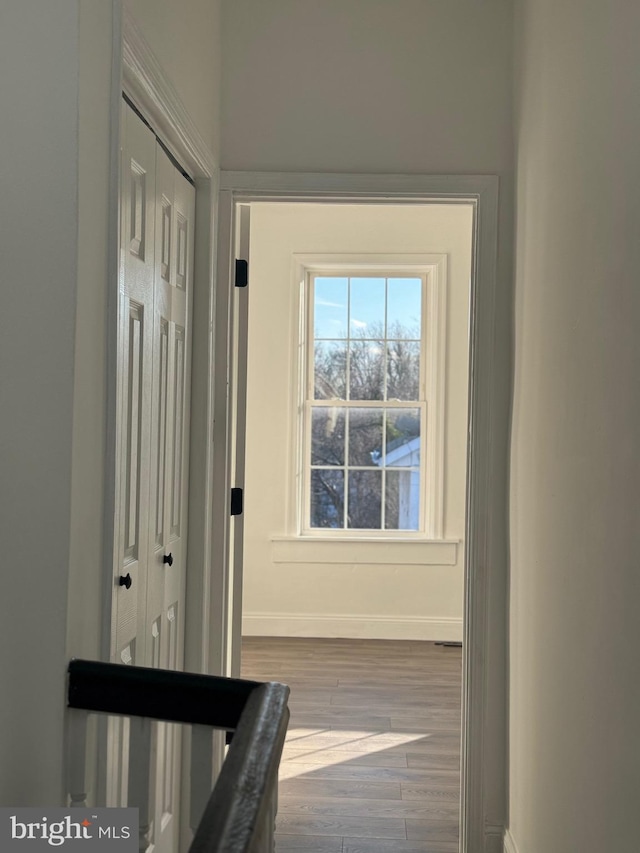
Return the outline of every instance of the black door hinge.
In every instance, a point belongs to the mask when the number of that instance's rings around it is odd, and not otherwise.
[[[235,486],[231,491],[230,514],[233,516],[242,514],[243,510],[243,489]]]
[[[235,259],[235,287],[247,287],[248,283],[248,261],[241,259]]]

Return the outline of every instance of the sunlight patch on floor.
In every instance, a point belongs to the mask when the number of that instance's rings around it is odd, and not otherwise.
[[[419,733],[347,731],[336,729],[293,729],[287,737],[279,775],[281,781],[303,775],[321,769],[340,765],[356,759],[360,756],[371,755],[424,740],[425,734]],[[295,746],[295,755],[287,757],[287,748]],[[323,740],[327,743],[318,742]]]

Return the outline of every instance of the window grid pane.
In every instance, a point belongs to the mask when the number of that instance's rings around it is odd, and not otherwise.
[[[346,515],[346,521],[348,529],[363,529],[378,530],[383,529],[382,510],[382,486],[383,472],[379,470],[348,470],[348,487],[346,491],[347,510]]]
[[[328,467],[343,466],[345,462],[345,428],[346,410],[342,407],[314,407],[311,413],[311,462],[313,466]]]
[[[415,379],[409,385],[415,394],[391,395],[400,399],[419,399],[419,351],[422,338],[422,319],[423,279],[416,277],[376,277],[359,275],[350,277],[330,276],[313,276],[310,332],[318,358],[314,360],[312,383],[315,389],[314,398],[333,399],[388,399],[387,386],[389,382],[389,360],[398,357],[398,350],[413,349],[412,370]],[[351,377],[367,376],[367,385],[376,387],[375,395],[367,395],[361,380],[356,395],[351,392]],[[365,283],[375,289],[370,306],[361,291]],[[345,366],[342,348],[346,345],[347,349]],[[346,382],[335,380],[344,375],[346,366]],[[409,343],[418,345],[410,349]],[[403,298],[402,290],[408,292]]]
[[[403,406],[382,404],[372,407],[348,402],[339,407],[313,403],[308,410],[307,419],[311,426],[310,503],[310,529],[377,530],[418,530],[422,501],[420,485],[420,450],[426,406]]]
[[[344,499],[345,487],[345,476],[343,470],[329,469],[314,469],[311,473],[310,517],[311,527],[320,528],[344,529],[344,519],[345,503]]]
[[[421,498],[420,442],[424,440],[424,400],[420,401],[423,279],[418,277],[350,276],[315,276],[313,280],[311,322],[313,355],[307,384],[314,399],[306,405],[311,457],[307,457],[309,490],[309,514],[307,522],[312,529],[330,528],[347,530],[420,530]],[[346,313],[346,328],[329,334],[331,321],[335,329]]]

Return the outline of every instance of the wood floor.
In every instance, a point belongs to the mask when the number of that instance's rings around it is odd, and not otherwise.
[[[457,853],[459,828],[459,783],[461,708],[461,650],[424,642],[274,638],[251,638],[244,638],[242,677],[285,682],[291,687],[291,719],[281,764],[276,853]]]

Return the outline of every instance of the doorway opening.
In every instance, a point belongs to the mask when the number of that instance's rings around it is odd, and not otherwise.
[[[471,202],[388,204],[255,201],[243,208],[241,228],[249,263],[243,541],[242,546],[243,676],[284,681],[292,687],[292,719],[283,763],[279,826],[285,843],[300,833],[360,838],[374,831],[389,839],[428,837],[458,850],[462,659],[459,647],[463,636],[470,311],[475,207]],[[344,794],[349,785],[358,787],[358,797]]]
[[[487,700],[492,692],[489,676],[488,573],[496,546],[493,535],[493,510],[499,508],[499,490],[492,477],[495,461],[491,422],[493,394],[494,312],[496,285],[498,179],[494,176],[366,175],[221,172],[220,179],[218,272],[221,284],[226,281],[230,286],[221,288],[225,311],[216,311],[217,350],[226,360],[231,395],[221,394],[216,407],[221,432],[237,436],[222,447],[226,463],[213,475],[217,493],[228,496],[230,487],[244,485],[244,393],[246,321],[246,289],[234,288],[234,258],[241,258],[247,246],[250,204],[254,202],[355,203],[381,205],[393,204],[468,203],[474,208],[469,320],[470,376],[469,384],[464,585],[460,851],[483,849],[490,833],[485,823],[484,737],[488,727]],[[239,672],[239,653],[242,629],[242,514],[225,525],[225,607],[228,614],[224,641],[231,654],[232,672]]]

